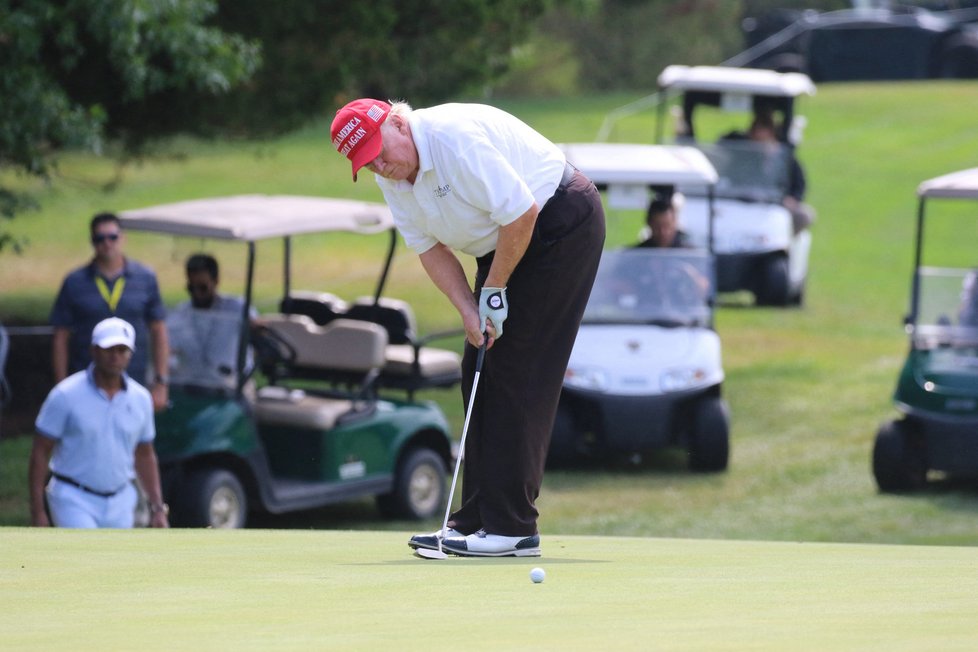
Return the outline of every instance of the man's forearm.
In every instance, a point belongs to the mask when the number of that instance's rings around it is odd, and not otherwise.
[[[136,449],[134,464],[137,475],[150,503],[157,506],[163,502],[157,456],[152,444],[140,444]]]
[[[35,435],[28,465],[29,505],[32,525],[41,526],[49,524],[45,507],[44,494],[44,486],[47,479],[48,465],[53,447],[53,442],[39,435]]]
[[[68,364],[68,347],[70,335],[70,331],[66,328],[60,327],[56,327],[52,339],[52,374],[55,383],[59,382],[67,376]]]
[[[169,349],[168,336],[165,324],[162,320],[150,323],[150,329],[152,337],[152,350],[153,364],[157,374],[165,376],[168,375],[169,355]]]
[[[524,255],[530,243],[538,214],[538,208],[535,202],[528,211],[511,223],[500,228],[492,264],[486,278],[485,285],[489,287],[506,287],[510,276]]]

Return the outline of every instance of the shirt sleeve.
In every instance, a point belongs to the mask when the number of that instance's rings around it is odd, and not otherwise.
[[[69,280],[67,276],[63,281],[49,317],[50,324],[56,327],[71,327],[75,322],[73,312],[70,301]]]
[[[162,300],[156,275],[151,270],[147,270],[148,275],[147,302],[145,312],[145,316],[147,323],[164,320],[166,316],[166,310]]]
[[[459,158],[459,176],[457,189],[461,197],[473,205],[487,212],[491,220],[501,226],[510,224],[530,209],[534,202],[534,197],[528,186],[501,152],[485,139],[480,138],[473,141],[471,146]]]
[[[55,387],[49,394],[43,403],[35,423],[35,427],[38,433],[49,438],[59,440],[63,437],[69,417],[69,407],[65,394]]]
[[[138,443],[148,443],[154,441],[156,433],[155,428],[155,420],[151,396],[148,391],[144,389],[140,394],[140,399],[143,410],[144,421],[139,434]]]

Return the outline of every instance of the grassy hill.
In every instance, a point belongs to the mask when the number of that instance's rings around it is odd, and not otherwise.
[[[732,411],[732,458],[729,473],[713,476],[690,476],[676,456],[663,453],[635,468],[548,473],[540,501],[542,531],[569,534],[895,543],[976,544],[978,493],[971,486],[943,481],[921,495],[879,496],[870,474],[869,457],[877,424],[896,414],[889,399],[907,346],[900,323],[908,300],[916,185],[924,179],[978,164],[977,84],[973,82],[916,82],[899,84],[825,85],[799,108],[810,124],[798,154],[808,172],[811,202],[818,210],[806,304],[800,311],[722,306],[717,317],[727,375],[724,389]],[[90,256],[85,232],[88,218],[98,210],[127,208],[187,198],[247,192],[335,195],[378,200],[381,195],[368,176],[352,185],[347,163],[328,148],[325,123],[273,142],[212,142],[168,141],[153,158],[118,169],[105,160],[84,156],[65,157],[58,180],[40,191],[43,209],[13,222],[15,233],[31,240],[24,257],[3,254],[0,278],[0,320],[23,313],[44,319],[64,271]],[[593,141],[606,112],[638,97],[621,95],[501,104],[556,141]],[[375,252],[348,247],[332,248],[314,240],[300,244],[297,287],[334,290],[343,280],[342,296],[351,297],[367,289],[374,267],[362,263]],[[455,326],[453,309],[425,280],[416,258],[402,249],[388,293],[414,302],[424,331]],[[129,253],[157,268],[169,303],[182,299],[181,262],[201,244],[132,234]],[[0,524],[24,523],[26,439],[0,443]],[[379,521],[369,501],[266,522],[270,525],[403,530],[414,525]],[[614,130],[613,141],[651,141],[654,131],[650,113],[622,120]],[[244,250],[214,248],[224,265],[227,291],[239,291]],[[276,253],[266,252],[267,275],[259,285],[260,307],[271,309],[278,289]],[[631,240],[638,226],[638,215],[611,214],[611,243]],[[957,239],[943,241],[965,260],[976,250],[973,220]],[[435,394],[460,430],[462,412],[455,395]]]

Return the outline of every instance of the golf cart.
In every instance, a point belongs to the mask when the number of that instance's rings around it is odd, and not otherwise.
[[[638,459],[646,451],[680,445],[688,451],[689,468],[699,471],[721,471],[727,467],[729,451],[729,410],[720,393],[723,379],[720,339],[714,328],[714,262],[708,233],[702,248],[626,248],[605,250],[566,372],[548,458],[551,467],[599,458]],[[701,152],[691,147],[592,143],[563,145],[566,158],[606,192],[608,207],[646,211],[653,190],[661,197],[669,197],[677,187],[698,188],[709,199],[718,176]]]
[[[710,159],[718,173],[714,219],[714,246],[717,257],[718,293],[750,291],[757,305],[783,306],[803,303],[812,233],[809,228],[795,227],[791,213],[782,203],[799,171],[794,158],[804,120],[794,114],[795,99],[802,95],[813,95],[816,89],[810,79],[801,73],[781,73],[769,70],[670,65],[659,75],[660,92],[666,97],[680,95],[675,142],[697,147]],[[683,227],[704,247],[711,216],[703,194],[687,193]],[[716,140],[696,129],[703,120],[693,120],[702,106],[738,113],[738,130],[725,132]],[[761,143],[749,139],[743,130],[752,113],[770,115],[777,125],[777,142]],[[668,101],[659,102],[657,143],[662,141]]]
[[[963,216],[973,231],[976,221],[976,210],[962,211],[951,202],[939,201],[940,210],[935,211],[928,202],[932,200],[978,200],[978,167],[922,182],[916,191],[919,198],[914,271],[909,314],[905,321],[910,340],[910,349],[894,392],[894,402],[903,417],[882,424],[876,436],[872,457],[873,472],[880,490],[886,492],[908,491],[923,488],[929,470],[958,475],[975,475],[978,471],[978,272],[973,262],[962,262],[974,258],[974,240],[959,245],[940,237],[941,245],[929,247],[927,258],[938,257],[943,266],[924,265],[924,230],[929,223],[930,233],[951,232],[958,243],[965,228],[944,228],[952,218],[961,224]]]
[[[246,243],[247,249],[245,293],[241,315],[198,308],[168,324],[171,339],[170,406],[156,417],[156,442],[165,493],[174,525],[243,528],[249,509],[280,514],[373,495],[386,516],[417,519],[435,516],[445,499],[445,475],[453,454],[446,419],[435,403],[413,400],[416,389],[456,386],[461,381],[460,356],[453,351],[431,348],[413,332],[414,318],[406,304],[382,297],[397,238],[387,206],[355,201],[307,197],[247,195],[173,203],[122,212],[119,219],[127,230]],[[330,293],[294,292],[290,286],[292,241],[297,235],[335,233],[390,236],[390,243],[374,296],[347,303]],[[256,242],[274,238],[283,240],[284,290],[279,313],[253,317],[251,309],[256,272]],[[203,339],[202,353],[188,354],[179,342],[189,334]]]

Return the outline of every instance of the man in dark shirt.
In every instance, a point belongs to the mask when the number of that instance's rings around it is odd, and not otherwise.
[[[49,319],[55,330],[52,345],[52,361],[54,380],[58,382],[75,372],[86,368],[91,361],[90,350],[92,330],[97,323],[109,317],[118,317],[132,324],[136,330],[135,351],[128,369],[130,377],[150,389],[155,409],[162,409],[168,398],[167,364],[169,355],[164,309],[155,274],[150,268],[123,256],[124,235],[117,217],[110,213],[100,213],[91,220],[90,233],[95,255],[89,263],[69,273],[64,280]],[[150,352],[155,375],[151,379],[147,377]]]
[[[650,231],[649,237],[635,246],[641,248],[653,248],[657,247],[670,248],[684,248],[692,246],[686,233],[679,229],[675,208],[670,200],[656,198],[650,202],[647,212],[646,223]]]

